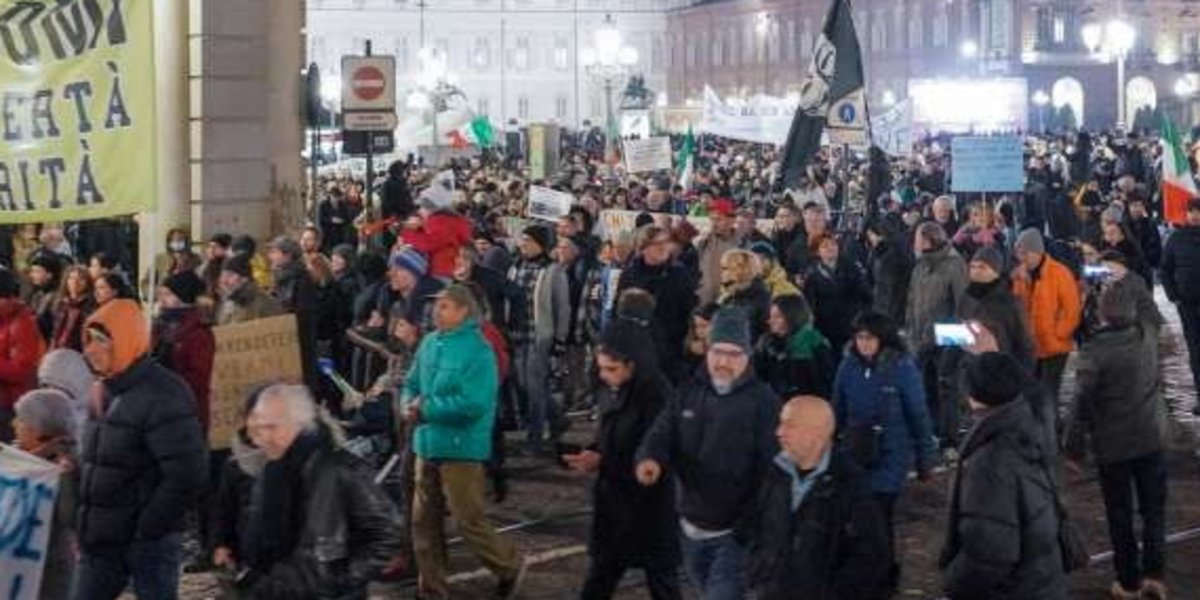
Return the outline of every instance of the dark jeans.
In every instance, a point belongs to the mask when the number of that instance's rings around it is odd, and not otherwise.
[[[112,600],[120,596],[131,579],[133,591],[139,599],[152,600],[170,600],[176,598],[179,584],[182,536],[177,532],[156,540],[135,542],[126,548],[98,553],[82,552],[76,572],[72,596],[74,600]]]
[[[1061,434],[1062,429],[1060,391],[1064,372],[1070,353],[1065,353],[1036,360],[1036,377],[1042,385],[1045,393],[1044,400],[1052,405],[1054,409],[1055,430]]]
[[[736,540],[732,533],[718,538],[703,540],[692,540],[685,535],[681,535],[684,564],[689,577],[701,593],[702,600],[741,600],[746,596],[748,556],[746,551]]]
[[[589,564],[589,570],[580,596],[581,600],[607,600],[613,597],[625,571],[632,566],[617,556],[598,560],[594,555]],[[676,569],[672,567],[645,568],[646,582],[652,600],[681,600],[682,596]]]
[[[942,448],[953,448],[958,447],[961,403],[960,366],[963,353],[960,349],[951,347],[933,347],[920,351],[919,357],[924,389],[931,418]]]
[[[899,494],[874,492],[873,497],[884,519],[888,538],[889,555],[892,561],[889,570],[889,582],[893,587],[898,584],[900,567],[899,562],[896,558],[895,543],[894,508]]]
[[[1188,351],[1190,367],[1197,395],[1197,400],[1200,401],[1200,302],[1180,302],[1175,305],[1181,320],[1183,333]]]
[[[212,527],[216,506],[216,498],[224,466],[231,455],[231,450],[211,450],[209,456],[209,469],[210,479],[198,502],[197,512],[198,526],[202,550],[202,557],[200,562],[203,563],[205,558],[211,559],[217,541],[213,539],[214,533]]]
[[[1106,510],[1110,538],[1114,551],[1113,559],[1118,581],[1127,590],[1139,590],[1143,576],[1162,580],[1165,564],[1165,508],[1167,492],[1166,467],[1162,451],[1126,461],[1099,466],[1100,482]],[[1142,533],[1140,557],[1134,522],[1135,493],[1137,510],[1142,519]]]
[[[14,435],[13,420],[15,416],[15,411],[11,408],[0,407],[0,443],[12,443],[14,439]]]

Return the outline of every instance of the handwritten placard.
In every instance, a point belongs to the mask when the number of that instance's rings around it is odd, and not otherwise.
[[[951,176],[952,190],[956,192],[1011,192],[1024,190],[1023,142],[1021,138],[1013,136],[983,137],[962,136],[952,139],[951,154],[952,163]]]
[[[297,381],[302,379],[300,347],[295,316],[289,314],[214,328],[215,348],[210,415],[209,446],[213,449],[225,449],[231,446],[233,436],[241,424],[240,413],[246,397],[252,388],[269,380]]]

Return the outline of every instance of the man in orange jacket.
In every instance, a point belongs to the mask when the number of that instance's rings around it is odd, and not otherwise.
[[[1074,346],[1073,336],[1081,320],[1082,306],[1078,283],[1068,268],[1048,255],[1041,232],[1033,228],[1024,230],[1017,238],[1013,248],[1018,261],[1013,273],[1013,291],[1025,311],[1027,320],[1031,325],[1035,348],[1037,376],[1057,402],[1058,395],[1066,362]]]

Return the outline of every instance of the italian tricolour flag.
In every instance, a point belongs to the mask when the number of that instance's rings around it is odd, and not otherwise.
[[[1197,188],[1193,178],[1187,156],[1183,149],[1178,133],[1169,118],[1164,117],[1162,128],[1161,142],[1163,146],[1162,163],[1162,191],[1164,220],[1174,224],[1183,224],[1186,220],[1187,205],[1190,199],[1198,196]]]
[[[489,148],[494,144],[495,132],[488,118],[484,116],[477,116],[461,127],[446,134],[451,146],[457,149],[465,148],[470,145],[476,145],[482,148]]]

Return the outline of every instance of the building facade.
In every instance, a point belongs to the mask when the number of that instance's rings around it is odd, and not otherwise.
[[[1082,123],[1089,128],[1109,127],[1118,120],[1117,62],[1113,54],[1089,46],[1083,31],[1090,24],[1104,25],[1119,17],[1137,32],[1125,59],[1124,101],[1129,121],[1141,107],[1159,108],[1190,124],[1200,79],[1200,5],[1180,0],[854,0],[852,10],[862,50],[870,97],[875,106],[891,104],[907,97],[909,80],[927,78],[1024,77],[1029,91],[1029,124],[1037,124],[1040,108],[1033,103],[1034,94],[1042,91],[1053,108],[1069,104]],[[814,37],[819,34],[829,3],[823,0],[710,0],[674,10],[667,16],[668,57],[668,96],[673,103],[698,104],[707,83],[723,96],[743,97],[763,92],[775,95],[795,94],[806,72]]]
[[[585,120],[601,123],[605,114],[603,88],[580,63],[580,55],[592,47],[594,33],[610,15],[624,38],[624,44],[637,49],[638,61],[629,74],[643,75],[650,89],[665,92],[667,77],[667,14],[692,2],[685,0],[308,0],[308,60],[320,66],[323,77],[339,77],[341,56],[362,54],[366,41],[371,39],[374,53],[396,56],[399,109],[405,110],[404,98],[414,91],[421,66],[420,49],[429,48],[445,60],[449,77],[465,94],[470,108],[497,123],[542,121],[575,127]]]

